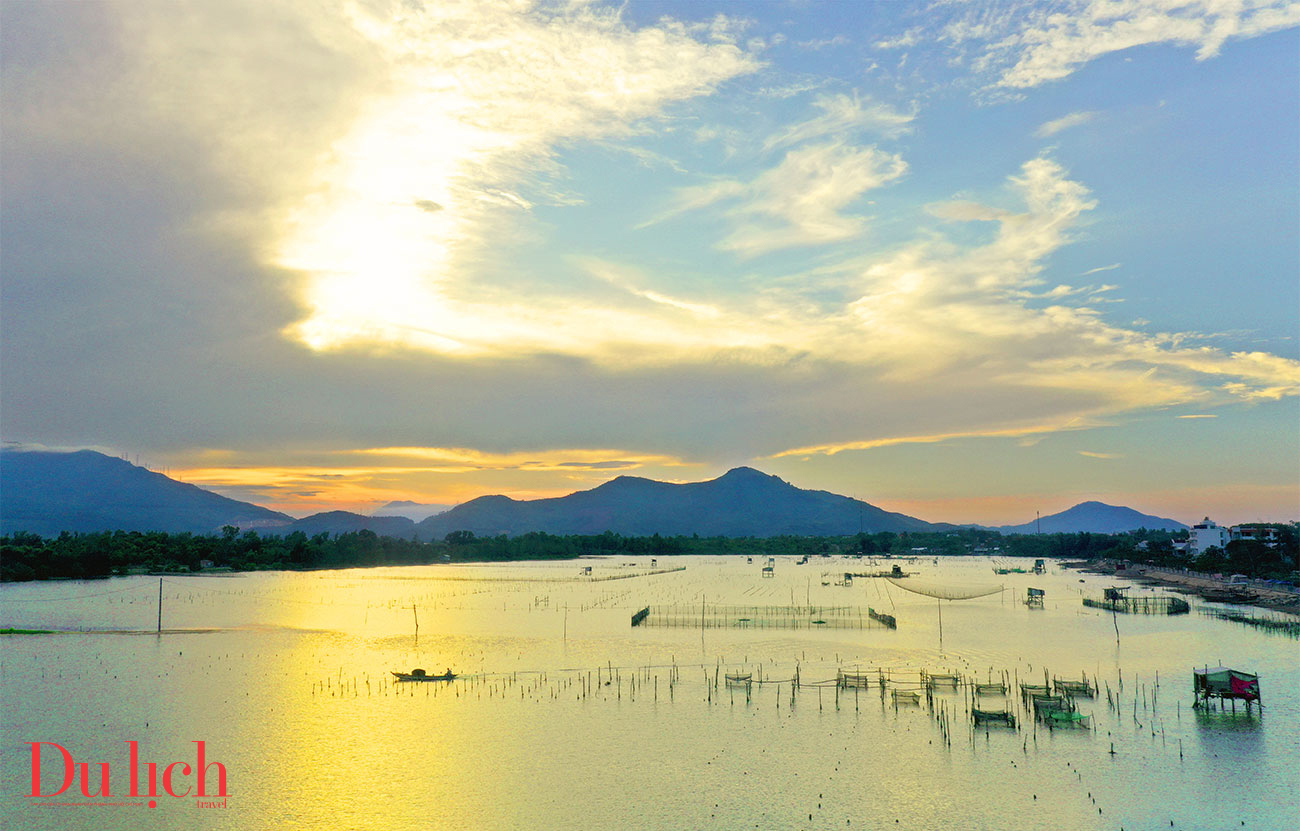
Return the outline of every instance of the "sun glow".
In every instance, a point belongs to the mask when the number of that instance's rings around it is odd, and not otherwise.
[[[313,190],[285,219],[273,262],[303,275],[300,298],[307,315],[285,333],[316,351],[363,344],[401,346],[465,356],[509,352],[512,347],[573,349],[583,338],[566,343],[567,304],[548,299],[556,308],[548,314],[527,299],[505,304],[475,281],[482,258],[511,245],[512,219],[534,207],[520,191],[526,186],[555,201],[542,179],[557,169],[552,157],[556,142],[627,133],[633,120],[657,114],[666,104],[700,94],[722,80],[753,69],[755,62],[731,43],[701,43],[677,28],[629,30],[615,12],[576,6],[566,11],[543,11],[529,3],[487,8],[474,4],[447,3],[382,19],[355,12],[354,27],[371,41],[388,70],[388,94],[361,113],[318,170]]]

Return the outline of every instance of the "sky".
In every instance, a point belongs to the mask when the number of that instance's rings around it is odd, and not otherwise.
[[[741,464],[932,521],[1018,524],[1091,498],[1185,521],[1291,521],[1300,513],[1300,2],[1249,0],[1022,2],[534,2],[242,0],[5,1],[0,7],[0,435],[9,447],[98,448],[227,495],[301,515],[338,508],[368,513],[393,499],[452,505],[490,492],[531,499],[587,489],[620,474],[699,482]]]

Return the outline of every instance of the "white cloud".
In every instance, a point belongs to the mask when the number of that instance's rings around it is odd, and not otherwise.
[[[1104,55],[1143,45],[1163,43],[1195,47],[1197,61],[1215,57],[1227,40],[1252,37],[1300,25],[1300,3],[1289,0],[1090,0],[1051,8],[1029,6],[1007,9],[1007,15],[981,21],[966,19],[949,27],[948,38],[954,42],[983,39],[989,41],[979,67],[997,72],[995,86],[1011,90],[1029,88],[1064,78],[1089,62]]]
[[[640,119],[658,117],[669,104],[710,91],[718,82],[755,69],[755,60],[732,44],[737,27],[720,16],[699,32],[715,42],[706,44],[672,21],[640,29],[629,29],[617,12],[583,5],[552,12],[533,2],[499,5],[470,2],[441,2],[424,6],[393,5],[354,13],[353,26],[369,39],[387,71],[387,94],[372,99],[315,175],[310,192],[282,218],[273,262],[303,274],[306,318],[291,328],[290,335],[319,350],[354,343],[422,344],[438,350],[475,353],[479,343],[518,337],[531,326],[525,321],[491,320],[457,306],[456,299],[471,291],[476,262],[499,249],[517,215],[538,200],[572,201],[549,193],[545,179],[558,173],[552,156],[557,142],[632,135]],[[411,207],[418,203],[435,203],[443,209],[433,213]]]
[[[772,135],[764,142],[763,149],[770,150],[830,136],[845,137],[861,132],[868,132],[888,137],[893,137],[910,130],[916,114],[900,112],[880,103],[863,103],[859,97],[842,94],[819,96],[813,103],[823,114],[812,119],[793,125],[785,131]]]
[[[931,208],[933,214],[960,221],[997,221],[1000,227],[994,241],[978,247],[958,246],[936,236],[925,237],[884,259],[861,261],[861,296],[847,305],[848,317],[822,329],[819,352],[870,366],[872,397],[911,404],[891,412],[887,406],[871,407],[870,428],[848,429],[815,445],[797,445],[774,455],[828,454],[906,443],[929,443],[974,436],[1026,437],[1095,425],[1120,414],[1187,403],[1272,399],[1300,394],[1300,362],[1262,353],[1227,353],[1207,347],[1170,346],[1167,339],[1112,325],[1088,305],[1064,305],[1065,300],[1114,288],[1058,286],[1044,293],[1037,289],[1046,259],[1071,239],[1070,229],[1094,204],[1087,190],[1050,159],[1029,161],[1011,184],[1025,211],[961,201]],[[948,408],[962,416],[943,420],[914,407],[918,396],[936,408]],[[1056,297],[1056,304],[1041,309],[1029,302],[1038,297]],[[1017,403],[1013,407],[981,400],[986,394]]]
[[[747,182],[723,180],[679,190],[671,208],[652,222],[726,201],[736,203],[724,211],[734,228],[716,247],[749,258],[788,247],[833,243],[853,237],[865,229],[866,219],[842,211],[868,191],[903,176],[908,167],[901,157],[872,147],[860,148],[835,141],[796,148],[786,153],[780,163]]]
[[[641,226],[655,224],[682,213],[703,209],[721,202],[734,203],[724,211],[734,228],[716,247],[751,257],[790,247],[832,243],[851,238],[864,230],[866,219],[842,211],[868,191],[903,176],[908,167],[901,157],[872,147],[857,147],[852,138],[864,131],[892,137],[909,130],[915,116],[844,94],[821,95],[812,103],[822,114],[795,124],[765,139],[763,151],[792,147],[778,164],[747,182],[731,179],[720,179],[679,189],[668,209]]]
[[[918,28],[912,28],[897,37],[879,40],[873,44],[875,48],[883,50],[888,50],[912,47],[921,42],[921,30]]]
[[[1093,111],[1078,111],[1045,123],[1036,130],[1034,136],[1041,138],[1050,137],[1064,130],[1087,123],[1096,117],[1097,113]]]
[[[845,45],[850,42],[848,38],[841,34],[825,39],[812,39],[798,42],[797,45],[801,48],[817,51],[827,48]]]
[[[1088,276],[1094,274],[1118,269],[1123,265],[1120,263],[1115,263],[1105,266],[1097,267],[1084,272],[1079,276]]]

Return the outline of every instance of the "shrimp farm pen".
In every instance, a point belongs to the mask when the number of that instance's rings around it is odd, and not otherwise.
[[[685,605],[648,606],[633,615],[633,626],[670,628],[807,629],[881,629],[894,628],[874,617],[868,608],[849,606],[786,606],[776,605],[754,606],[703,604],[697,606]]]

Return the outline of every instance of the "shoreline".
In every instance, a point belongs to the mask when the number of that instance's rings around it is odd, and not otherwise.
[[[1206,601],[1242,604],[1285,613],[1300,615],[1300,593],[1257,581],[1233,583],[1224,577],[1196,572],[1165,568],[1142,564],[1122,564],[1111,561],[1070,562],[1063,565],[1089,573],[1120,577],[1144,584],[1164,587],[1180,593],[1194,595]]]

